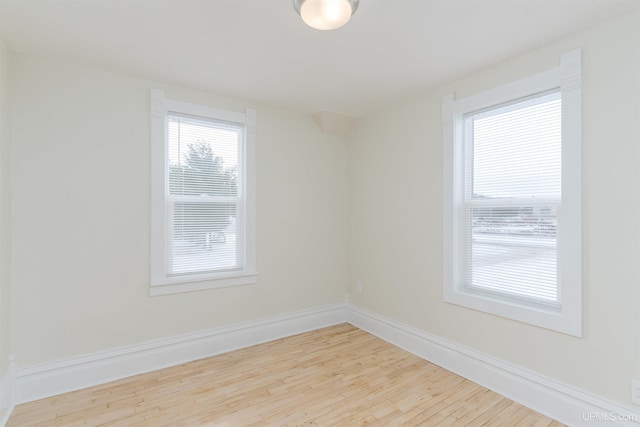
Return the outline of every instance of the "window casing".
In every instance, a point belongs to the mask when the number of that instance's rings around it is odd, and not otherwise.
[[[151,94],[152,184],[151,213],[151,296],[228,286],[255,283],[255,110],[240,113],[218,110],[203,106],[165,99],[163,91],[152,90]]]
[[[582,325],[581,151],[581,52],[577,50],[562,55],[559,67],[459,100],[451,95],[443,99],[444,151],[444,301],[577,336],[582,334]]]

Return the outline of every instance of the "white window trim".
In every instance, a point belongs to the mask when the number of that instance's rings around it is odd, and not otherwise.
[[[579,337],[582,336],[582,115],[582,91],[581,50],[577,49],[560,56],[560,66],[459,100],[453,94],[443,98],[442,110],[444,143],[443,152],[444,169],[443,186],[443,297],[444,301]],[[562,92],[562,204],[558,219],[558,287],[560,307],[556,309],[533,306],[496,297],[475,294],[464,290],[459,267],[465,236],[461,229],[460,207],[463,202],[462,185],[464,166],[463,127],[463,115],[472,112],[557,88]]]
[[[179,101],[166,99],[163,90],[151,90],[150,104],[151,108],[151,236],[150,295],[163,295],[239,285],[253,284],[257,282],[255,240],[256,233],[255,226],[255,178],[256,111],[248,108],[245,113],[231,112]],[[167,131],[167,112],[173,112],[243,124],[245,128],[245,151],[243,168],[245,172],[243,183],[244,205],[245,216],[244,265],[241,271],[186,275],[171,277],[166,275],[166,246],[167,222],[165,206],[165,191],[167,183],[166,169]]]

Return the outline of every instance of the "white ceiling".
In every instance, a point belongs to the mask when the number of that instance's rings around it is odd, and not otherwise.
[[[344,28],[326,32],[306,27],[294,10],[291,0],[0,0],[0,30],[11,50],[76,63],[150,79],[303,110],[309,113],[324,109],[360,116],[413,93],[445,82],[584,28],[592,24],[640,7],[640,0],[361,0],[358,11]]]

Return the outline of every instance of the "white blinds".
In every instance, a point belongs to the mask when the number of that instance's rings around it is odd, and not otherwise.
[[[557,267],[557,218],[561,197],[561,98],[559,92],[553,92],[465,116],[465,209],[466,237],[465,272],[467,286],[470,290],[501,294],[514,298],[554,305],[558,304]]]
[[[182,115],[169,112],[167,134],[167,154],[168,180],[166,201],[168,234],[167,251],[167,275],[174,275],[232,270],[242,268],[241,250],[242,212],[239,160],[241,153],[244,129],[241,125]]]

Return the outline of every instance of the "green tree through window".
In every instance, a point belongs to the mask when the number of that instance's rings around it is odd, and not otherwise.
[[[236,214],[236,199],[238,195],[237,174],[237,167],[225,167],[224,161],[221,156],[216,156],[211,145],[203,140],[193,144],[188,144],[187,151],[182,162],[170,165],[169,184],[170,196],[214,196],[213,200],[209,197],[203,197],[202,202],[190,198],[186,201],[176,201],[174,205],[174,237],[185,239],[194,243],[209,245],[212,241],[216,242],[225,241],[224,232]]]

